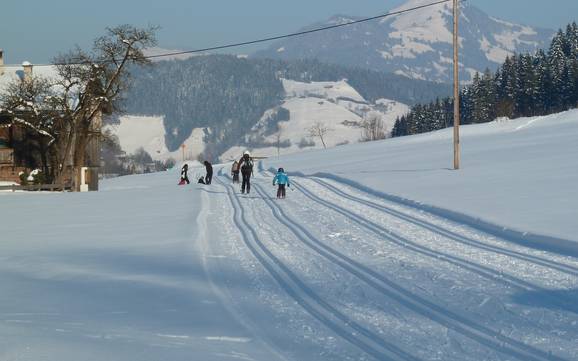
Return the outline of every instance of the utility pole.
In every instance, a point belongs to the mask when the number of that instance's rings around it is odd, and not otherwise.
[[[460,114],[459,82],[459,64],[458,53],[459,47],[458,24],[459,13],[458,0],[453,0],[453,23],[454,27],[453,32],[454,62],[454,75],[453,73],[454,81],[454,124],[453,133],[454,155],[454,169],[457,170],[460,168],[460,143],[459,136]]]

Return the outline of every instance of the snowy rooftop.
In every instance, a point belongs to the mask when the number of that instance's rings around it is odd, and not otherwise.
[[[20,65],[10,65],[0,66],[0,92],[4,91],[8,85],[15,80],[22,80],[24,76],[24,71],[23,66],[32,65],[32,71],[34,76],[40,76],[48,78],[56,77],[57,72],[54,66],[39,65],[41,66],[35,66],[29,62],[25,61]]]

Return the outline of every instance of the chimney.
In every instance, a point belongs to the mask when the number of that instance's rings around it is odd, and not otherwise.
[[[22,64],[24,72],[24,81],[28,81],[32,79],[33,66],[30,62],[26,61],[25,60]]]
[[[0,76],[4,74],[4,64],[3,53],[3,49],[0,49]]]

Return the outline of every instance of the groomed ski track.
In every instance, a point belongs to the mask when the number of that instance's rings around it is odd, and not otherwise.
[[[219,250],[233,257],[239,257],[247,272],[253,274],[255,288],[271,279],[279,287],[272,291],[279,298],[275,308],[261,292],[262,304],[273,312],[283,313],[296,324],[304,323],[308,339],[327,354],[314,359],[434,360],[572,360],[578,356],[573,340],[578,335],[567,331],[578,319],[573,311],[572,296],[548,292],[555,286],[572,290],[578,286],[578,260],[516,245],[420,210],[374,197],[344,184],[318,178],[292,177],[294,192],[289,191],[286,200],[274,200],[270,183],[273,175],[265,171],[254,175],[251,195],[239,195],[239,188],[219,171],[211,186],[224,195],[203,203],[203,207],[216,207],[211,213],[220,215],[224,238],[232,242]],[[543,300],[554,307],[537,311],[511,300],[528,294],[541,294]],[[244,314],[243,305],[235,300],[234,289],[225,292],[235,313]],[[271,347],[276,348],[288,359],[298,359],[276,340],[269,340]],[[298,333],[287,344],[304,342]],[[313,341],[311,335],[318,335],[320,340],[336,340],[331,342]],[[227,230],[226,223],[233,223],[236,230]],[[260,328],[258,320],[251,327]],[[563,330],[556,335],[552,330]]]

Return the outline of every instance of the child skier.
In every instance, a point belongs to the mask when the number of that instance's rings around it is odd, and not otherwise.
[[[273,180],[273,186],[278,185],[277,194],[277,198],[285,198],[286,194],[286,191],[285,186],[290,187],[290,182],[288,177],[283,168],[279,168],[278,171]]]

